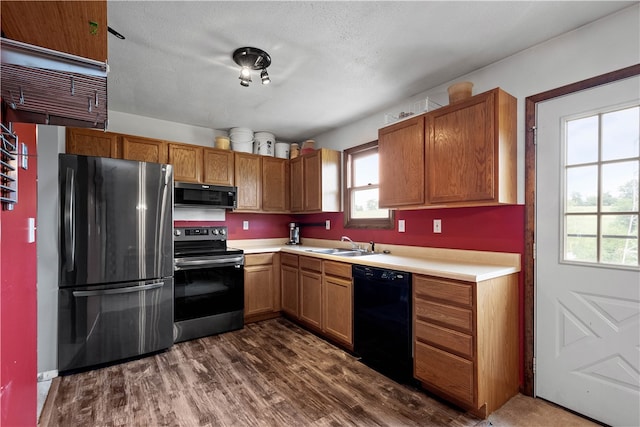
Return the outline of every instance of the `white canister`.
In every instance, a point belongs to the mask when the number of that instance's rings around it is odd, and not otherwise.
[[[257,148],[257,154],[261,155],[270,156],[274,156],[274,148],[275,150],[274,144],[275,146],[274,141],[268,139],[262,140],[256,139],[255,141],[255,145]]]
[[[275,156],[279,158],[289,159],[289,154],[290,146],[288,143],[280,142],[276,142],[275,145]]]

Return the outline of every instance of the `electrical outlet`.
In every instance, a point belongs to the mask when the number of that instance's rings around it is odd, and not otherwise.
[[[249,228],[249,221],[243,221],[243,230],[248,230]]]
[[[330,220],[326,220],[325,222],[325,226],[326,230],[330,230],[331,228]]]
[[[398,232],[405,232],[405,220],[398,220]]]
[[[433,222],[433,232],[436,233],[442,233],[442,226],[441,219],[434,219]]]

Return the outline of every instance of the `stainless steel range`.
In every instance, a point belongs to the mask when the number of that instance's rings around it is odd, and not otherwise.
[[[175,227],[174,235],[174,343],[239,329],[244,326],[244,255],[242,250],[227,248],[227,226],[209,226],[205,227]]]

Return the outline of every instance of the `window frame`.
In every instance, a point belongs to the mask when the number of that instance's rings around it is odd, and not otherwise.
[[[374,185],[369,185],[365,187],[353,187],[354,177],[353,162],[354,158],[369,155],[373,152],[378,152],[378,140],[377,140],[349,148],[343,151],[343,188],[344,224],[344,228],[359,229],[393,229],[395,221],[395,211],[391,209],[387,209],[390,215],[386,218],[351,218],[352,207],[351,203],[353,190],[361,190],[367,188],[379,188],[379,183]]]

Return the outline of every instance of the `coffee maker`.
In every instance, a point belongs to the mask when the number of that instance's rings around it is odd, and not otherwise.
[[[289,224],[289,240],[286,245],[299,245],[300,243],[300,238],[299,227],[296,223],[292,222],[290,223]]]

